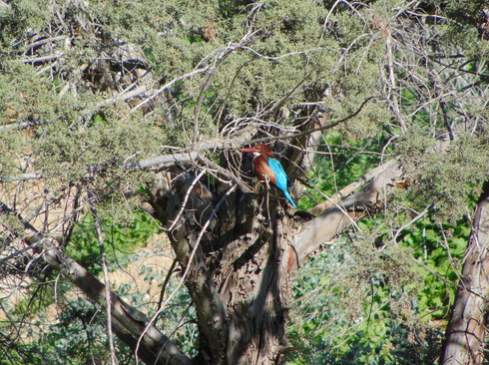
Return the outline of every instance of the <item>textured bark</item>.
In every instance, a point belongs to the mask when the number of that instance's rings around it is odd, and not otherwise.
[[[250,196],[239,191],[227,196],[223,195],[217,205],[213,206],[213,195],[204,184],[198,183],[192,188],[194,177],[187,174],[163,195],[156,194],[151,202],[155,210],[155,216],[163,222],[171,223],[176,219],[189,189],[191,193],[185,211],[180,220],[169,236],[180,265],[188,271],[186,283],[196,309],[199,329],[199,355],[195,362],[203,364],[267,364],[276,362],[284,332],[284,310],[280,295],[286,275],[281,275],[280,261],[284,250],[280,235],[279,206],[270,206],[270,220],[264,216],[254,216]],[[212,221],[204,235],[200,231],[208,221]]]
[[[489,258],[488,254],[489,244],[489,184],[486,183],[478,204],[473,221],[472,230],[469,240],[464,262],[461,280],[457,292],[449,324],[446,331],[445,340],[440,361],[441,365],[475,365],[482,364],[484,357],[483,352],[486,328],[485,323],[485,315],[487,308],[487,299],[489,292]]]

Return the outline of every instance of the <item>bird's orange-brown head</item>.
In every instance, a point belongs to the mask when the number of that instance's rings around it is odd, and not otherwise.
[[[241,148],[241,152],[250,153],[263,156],[268,157],[272,156],[272,151],[270,147],[268,145],[264,144],[258,144],[256,145],[251,147]]]

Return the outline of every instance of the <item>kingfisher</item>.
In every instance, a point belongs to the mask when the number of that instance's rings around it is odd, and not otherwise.
[[[258,144],[252,147],[241,148],[241,152],[248,153],[253,153],[254,157],[253,162],[254,162],[255,172],[260,180],[265,181],[269,181],[279,189],[291,207],[295,208],[297,207],[295,202],[288,190],[288,177],[280,161],[271,157],[272,155],[272,151],[269,146],[262,144]]]

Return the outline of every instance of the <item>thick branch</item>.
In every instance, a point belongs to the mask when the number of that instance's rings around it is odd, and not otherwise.
[[[135,170],[158,170],[168,168],[180,164],[186,164],[193,163],[202,152],[211,150],[228,149],[237,149],[241,146],[250,142],[253,136],[256,132],[256,128],[250,128],[243,131],[237,136],[231,139],[226,139],[225,137],[213,139],[205,142],[201,142],[188,148],[185,152],[162,155],[149,158],[137,161],[124,163],[119,168],[130,171]],[[35,180],[45,178],[40,172],[31,172],[14,176],[0,176],[0,182],[11,182],[31,180]],[[88,176],[106,171],[108,167],[100,165],[98,166],[93,166],[89,168],[90,172]]]
[[[199,329],[199,349],[202,363],[218,363],[219,354],[224,354],[224,341],[214,339],[225,339],[225,321],[224,308],[210,274],[202,241],[210,226],[214,222],[221,206],[227,202],[231,193],[235,190],[235,186],[231,187],[221,198],[213,208],[212,205],[211,193],[198,181],[200,177],[189,174],[179,178],[171,189],[165,189],[167,195],[156,192],[150,202],[155,211],[155,216],[162,224],[172,228],[169,237],[178,262],[184,270],[180,284],[185,283],[191,295],[197,314]],[[186,212],[191,211],[192,215],[181,214],[183,206]],[[172,298],[173,294],[168,297],[165,304]]]
[[[400,165],[397,160],[390,160],[367,174],[359,180],[361,182],[370,180],[362,190],[346,198],[341,202],[336,204],[336,198],[332,199],[336,205],[328,207],[317,217],[306,223],[296,237],[294,243],[294,247],[298,257],[298,262],[303,262],[306,257],[318,248],[323,243],[331,240],[344,230],[354,223],[358,216],[352,213],[349,213],[345,210],[354,207],[373,207],[383,204],[384,199],[386,198],[387,188],[392,185],[395,181],[401,178],[402,173]],[[347,191],[351,191],[355,189],[359,186],[360,182],[356,182],[343,190]]]
[[[380,206],[385,206],[389,188],[402,178],[402,169],[399,161],[395,159],[388,161],[374,169],[370,171],[357,181],[344,188],[325,203],[320,204],[310,211],[320,215],[305,224],[297,235],[293,244],[297,257],[297,261],[300,263],[323,243],[331,240],[344,230],[354,223],[358,218],[364,215],[363,213],[358,214],[358,207],[365,213],[365,208],[376,208]],[[440,153],[444,153],[450,142],[447,135],[442,135],[434,146],[434,150]],[[351,193],[365,183],[366,183],[362,190],[352,194]]]
[[[56,268],[79,288],[94,302],[98,303],[103,306],[106,304],[104,283],[102,283],[82,266],[70,258],[65,256],[52,245],[45,253],[45,261]],[[138,356],[148,364],[159,364],[190,365],[191,361],[186,355],[182,353],[174,343],[154,326],[150,326],[146,333],[142,339]],[[113,319],[114,332],[134,350],[137,339],[145,328],[148,320],[143,314],[136,309],[130,306],[119,297],[115,293],[111,292],[111,311]],[[125,341],[128,336],[133,339],[130,341]]]

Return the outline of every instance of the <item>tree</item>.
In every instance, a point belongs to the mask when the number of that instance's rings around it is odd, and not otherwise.
[[[105,308],[110,363],[118,363],[114,335],[123,341],[147,364],[267,364],[283,362],[289,349],[286,333],[291,281],[297,268],[325,242],[331,240],[367,215],[408,212],[406,220],[394,222],[391,234],[379,237],[383,244],[395,245],[413,223],[428,213],[438,220],[458,220],[465,212],[468,198],[479,191],[487,177],[486,99],[487,55],[477,53],[484,36],[479,20],[461,24],[473,33],[452,33],[460,25],[445,15],[457,14],[452,4],[437,9],[428,3],[388,0],[368,3],[292,1],[286,3],[209,1],[194,10],[194,3],[142,1],[135,3],[46,2],[44,8],[29,0],[0,3],[2,68],[0,87],[1,179],[2,268],[8,276],[42,283],[57,271],[81,289],[89,299]],[[199,335],[195,358],[184,353],[170,336],[172,329],[158,329],[155,323],[178,291],[172,291],[157,311],[147,317],[111,291],[103,225],[105,217],[116,219],[135,207],[146,209],[168,234],[181,273],[178,286],[185,285],[195,309]],[[306,213],[290,211],[276,192],[253,179],[250,160],[238,153],[241,146],[258,143],[273,144],[298,192],[315,154],[322,152],[321,134],[334,129],[356,140],[379,135],[378,166]],[[88,215],[93,220],[103,277],[102,281],[68,255],[75,227]],[[484,8],[471,3],[474,14]],[[53,213],[61,203],[62,214]]]

